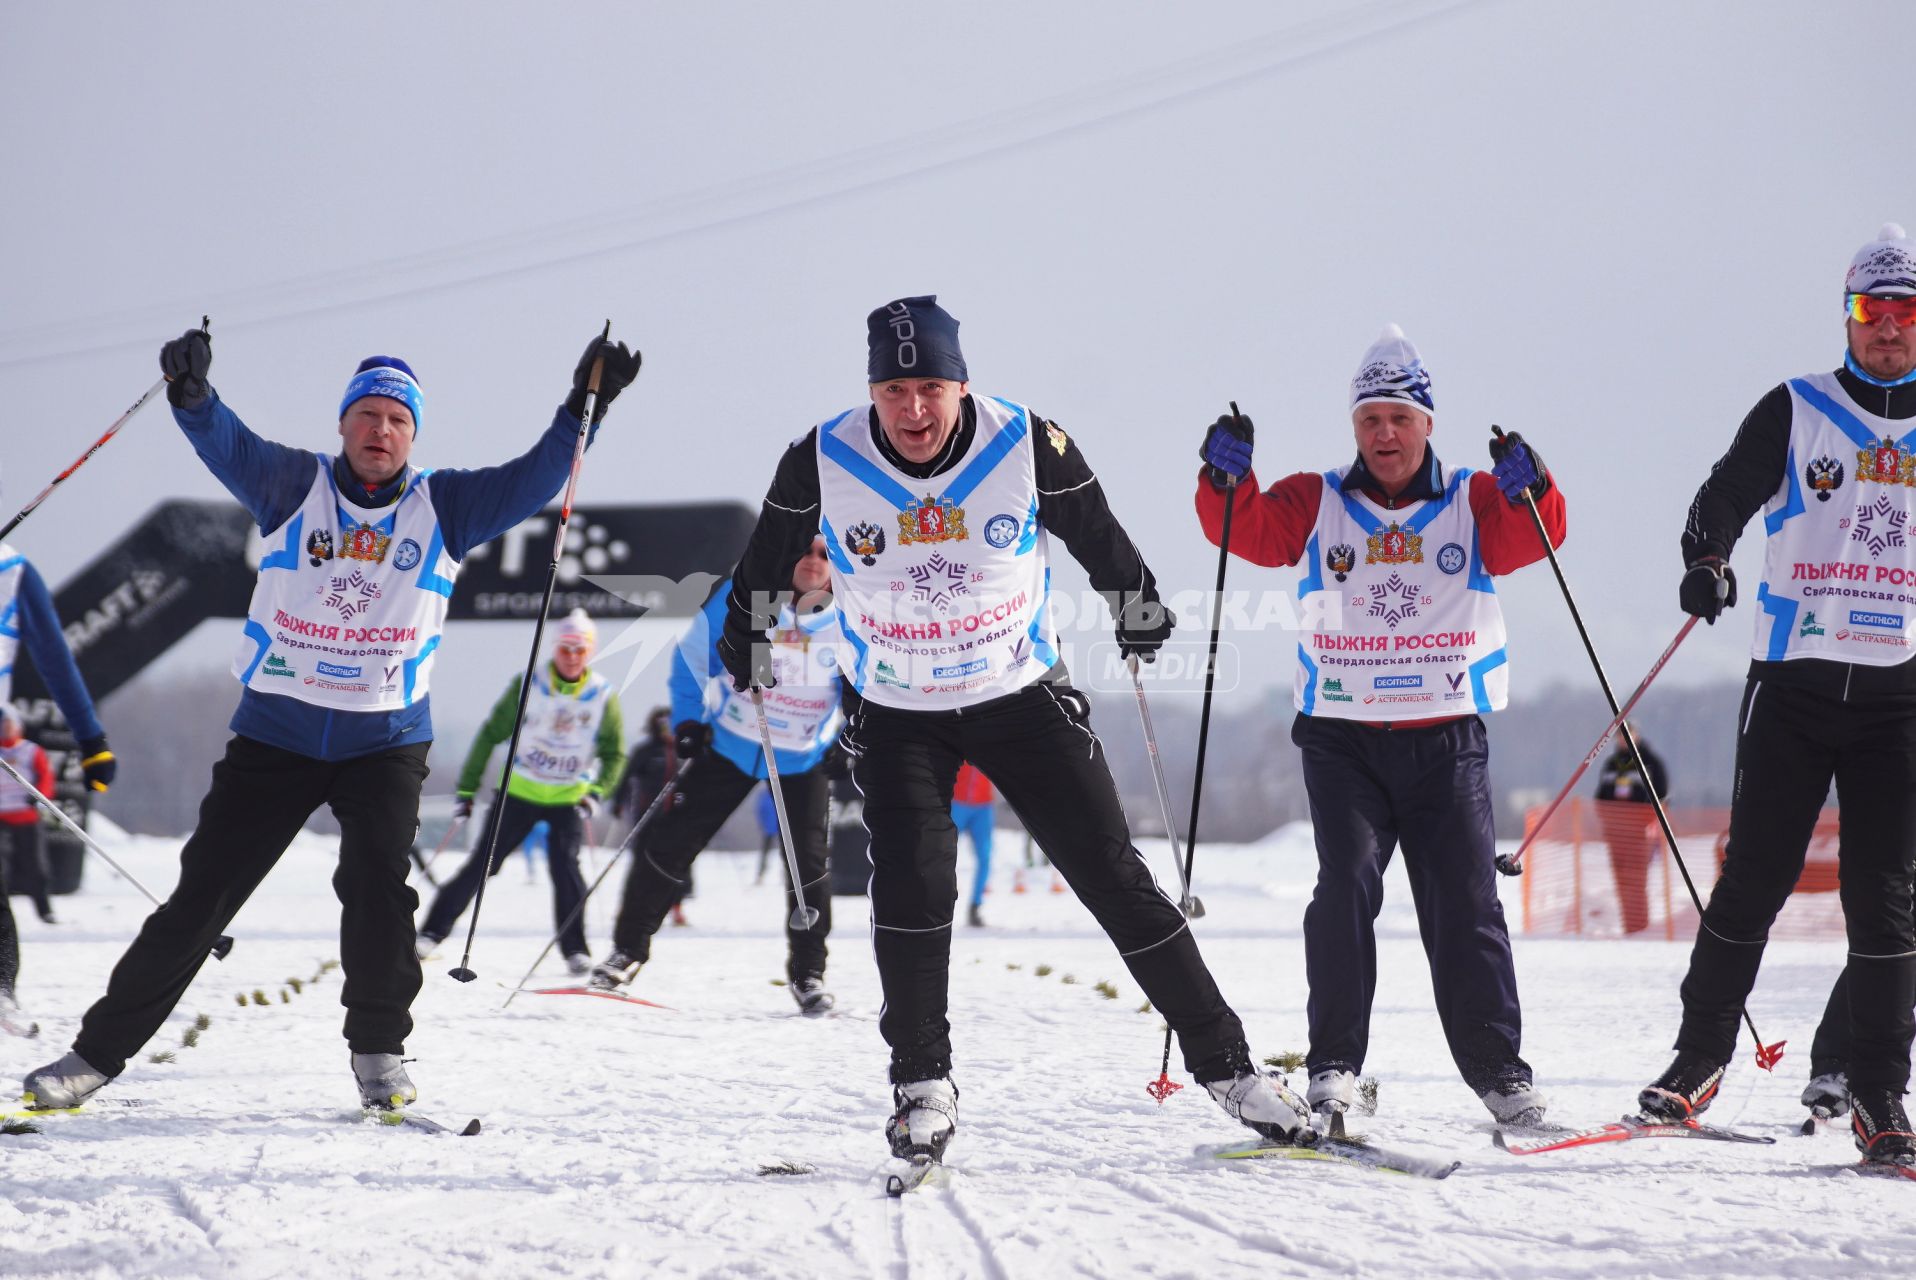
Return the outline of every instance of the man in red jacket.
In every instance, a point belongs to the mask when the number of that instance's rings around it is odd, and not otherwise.
[[[11,865],[44,922],[54,922],[48,891],[44,844],[36,801],[12,776],[0,770],[0,1027],[14,1031],[19,1009],[14,994],[19,968],[18,930],[11,910],[6,870]],[[48,755],[39,745],[24,737],[21,719],[11,703],[0,703],[0,756],[44,795],[51,795],[56,783]]]
[[[1376,974],[1374,930],[1387,864],[1401,841],[1442,1026],[1462,1077],[1502,1124],[1537,1124],[1545,1105],[1520,1054],[1521,1016],[1508,932],[1497,893],[1484,715],[1506,704],[1504,625],[1492,579],[1542,558],[1545,552],[1522,498],[1534,497],[1553,544],[1565,536],[1565,504],[1533,449],[1513,434],[1493,443],[1493,472],[1446,469],[1428,447],[1435,420],[1429,376],[1414,346],[1391,324],[1366,354],[1350,387],[1357,458],[1340,469],[1292,474],[1261,492],[1251,467],[1252,424],[1243,417],[1223,416],[1206,433],[1196,504],[1206,535],[1218,544],[1227,500],[1235,503],[1230,551],[1260,566],[1301,566],[1293,741],[1300,747],[1319,860],[1319,878],[1304,920],[1309,1001],[1309,1105],[1322,1115],[1346,1111],[1365,1059]]]

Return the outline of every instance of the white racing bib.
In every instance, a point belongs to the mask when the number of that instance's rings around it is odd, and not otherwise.
[[[528,780],[553,787],[568,787],[593,781],[597,771],[596,739],[607,701],[609,685],[603,676],[588,670],[579,688],[569,693],[555,689],[549,667],[543,664],[535,675],[515,761],[515,777],[522,773]]]
[[[1855,403],[1832,373],[1790,379],[1792,416],[1784,482],[1765,505],[1766,556],[1752,656],[1767,661],[1814,658],[1874,666],[1896,665],[1910,658],[1916,628],[1916,428],[1865,411]]]
[[[761,691],[773,749],[803,755],[836,736],[841,709],[837,672],[836,630],[828,626],[817,635],[792,624],[769,630],[776,686]],[[758,743],[757,715],[749,694],[736,692],[729,677],[712,681],[719,690],[719,704],[713,723],[739,738]]]
[[[863,697],[887,706],[918,710],[964,707],[1015,692],[1038,679],[1057,659],[1055,631],[1049,619],[1048,541],[1039,523],[1030,413],[1010,401],[974,395],[977,425],[969,451],[953,468],[930,480],[916,480],[890,466],[872,439],[868,405],[851,410],[817,428],[822,530],[829,549],[841,625],[853,655],[844,674]]]
[[[1507,694],[1505,627],[1493,580],[1481,562],[1476,521],[1468,500],[1469,469],[1453,471],[1441,497],[1405,509],[1385,510],[1360,492],[1339,490],[1347,469],[1326,472],[1317,521],[1307,544],[1298,590],[1303,617],[1321,616],[1307,603],[1313,595],[1324,598],[1323,622],[1300,639],[1293,698],[1296,708],[1308,715],[1381,722],[1492,712],[1505,706]]]
[[[335,709],[372,712],[407,708],[427,693],[432,659],[438,645],[458,565],[446,553],[431,500],[429,472],[413,471],[398,503],[377,510],[358,507],[341,496],[331,477],[332,459],[320,455],[312,488],[290,520],[269,535],[233,672],[249,688]]]

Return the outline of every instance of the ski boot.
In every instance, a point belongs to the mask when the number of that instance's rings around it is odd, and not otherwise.
[[[644,963],[615,948],[604,960],[592,968],[585,984],[589,990],[612,992],[632,981]]]
[[[1916,1167],[1916,1132],[1913,1132],[1900,1095],[1889,1090],[1865,1089],[1851,1093],[1852,1127],[1856,1144],[1866,1163]]]
[[[362,1106],[370,1110],[397,1110],[416,1100],[417,1093],[404,1068],[402,1058],[397,1054],[370,1054],[353,1052],[351,1056],[351,1064],[358,1086]]]
[[[808,1017],[818,1017],[830,1012],[835,1006],[835,998],[826,988],[821,975],[808,974],[791,981],[790,989],[801,1012]]]
[[[444,939],[423,932],[416,935],[415,946],[415,951],[418,958],[423,961],[433,957]]]
[[[568,973],[575,977],[583,977],[592,972],[594,967],[591,958],[588,954],[582,952],[567,954],[564,958]]]
[[[1353,1107],[1355,1096],[1355,1073],[1341,1067],[1330,1067],[1310,1075],[1307,1094],[1309,1110],[1316,1115],[1328,1117],[1346,1115]]]
[[[1714,1098],[1727,1070],[1728,1063],[1690,1050],[1679,1050],[1671,1065],[1654,1081],[1640,1092],[1638,1100],[1641,1113],[1650,1119],[1667,1122],[1679,1122],[1694,1118],[1706,1110]]]
[[[1287,1145],[1312,1146],[1318,1138],[1305,1104],[1276,1076],[1245,1069],[1234,1077],[1205,1083],[1205,1088],[1227,1115],[1245,1125],[1270,1142]]]
[[[0,1033],[31,1039],[39,1034],[39,1025],[25,1016],[11,991],[0,989]]]
[[[30,1072],[23,1081],[23,1090],[29,1102],[29,1108],[37,1110],[58,1109],[78,1106],[109,1081],[110,1077],[94,1068],[76,1052],[70,1050],[59,1060]]]
[[[985,927],[985,922],[982,917],[981,904],[973,903],[968,906],[967,915],[967,927],[974,928],[980,928]]]
[[[1841,1070],[1815,1075],[1801,1094],[1801,1104],[1809,1109],[1815,1120],[1826,1120],[1842,1116],[1850,1111],[1850,1097],[1846,1073]]]
[[[896,1108],[886,1127],[892,1155],[900,1159],[940,1161],[955,1132],[958,1090],[949,1077],[893,1085]]]
[[[1517,1128],[1535,1128],[1543,1125],[1547,1101],[1531,1080],[1523,1076],[1511,1076],[1492,1085],[1477,1095],[1500,1125]]]

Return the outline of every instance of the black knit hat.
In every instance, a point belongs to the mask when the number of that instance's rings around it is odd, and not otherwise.
[[[938,305],[934,294],[901,299],[874,310],[868,315],[868,383],[875,383],[902,378],[938,378],[961,382],[968,381],[968,372],[958,339],[959,322]]]

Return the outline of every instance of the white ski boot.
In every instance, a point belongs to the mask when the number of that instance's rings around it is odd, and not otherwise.
[[[835,1006],[835,998],[825,986],[821,976],[806,975],[790,983],[790,989],[801,1012],[808,1017],[818,1017],[830,1012]]]
[[[24,1038],[36,1037],[40,1030],[39,1025],[28,1018],[22,1011],[12,991],[0,990],[0,1032]]]
[[[642,963],[621,950],[615,949],[603,961],[592,967],[585,985],[592,990],[612,992],[630,983],[642,967]]]
[[[895,1112],[887,1123],[887,1134],[893,1156],[903,1159],[926,1158],[938,1163],[955,1133],[958,1091],[949,1077],[894,1085]]]
[[[109,1081],[110,1077],[94,1068],[76,1052],[69,1050],[61,1059],[30,1072],[23,1081],[23,1090],[29,1101],[30,1109],[40,1110],[73,1107],[79,1105]]]
[[[417,957],[422,961],[430,959],[434,956],[443,940],[424,933],[416,934],[415,949]]]
[[[1268,1141],[1285,1144],[1312,1145],[1318,1136],[1309,1123],[1309,1114],[1303,1102],[1276,1076],[1247,1070],[1230,1079],[1208,1082],[1204,1087],[1228,1116],[1250,1128]]]
[[[1333,1067],[1311,1074],[1308,1085],[1307,1100],[1310,1110],[1318,1116],[1344,1116],[1352,1109],[1355,1099],[1355,1074],[1350,1070]]]
[[[396,1054],[365,1054],[351,1053],[351,1062],[363,1107],[378,1110],[397,1110],[416,1100],[417,1093],[404,1068],[402,1057]]]
[[[593,962],[588,954],[582,952],[569,954],[564,957],[569,975],[576,977],[584,977],[593,971]]]
[[[1810,1109],[1813,1118],[1826,1120],[1847,1114],[1850,1109],[1850,1097],[1846,1071],[1837,1071],[1814,1076],[1801,1095],[1801,1104]]]
[[[1478,1096],[1500,1125],[1518,1128],[1535,1128],[1543,1125],[1547,1106],[1546,1097],[1528,1080],[1511,1080],[1494,1086]]]

